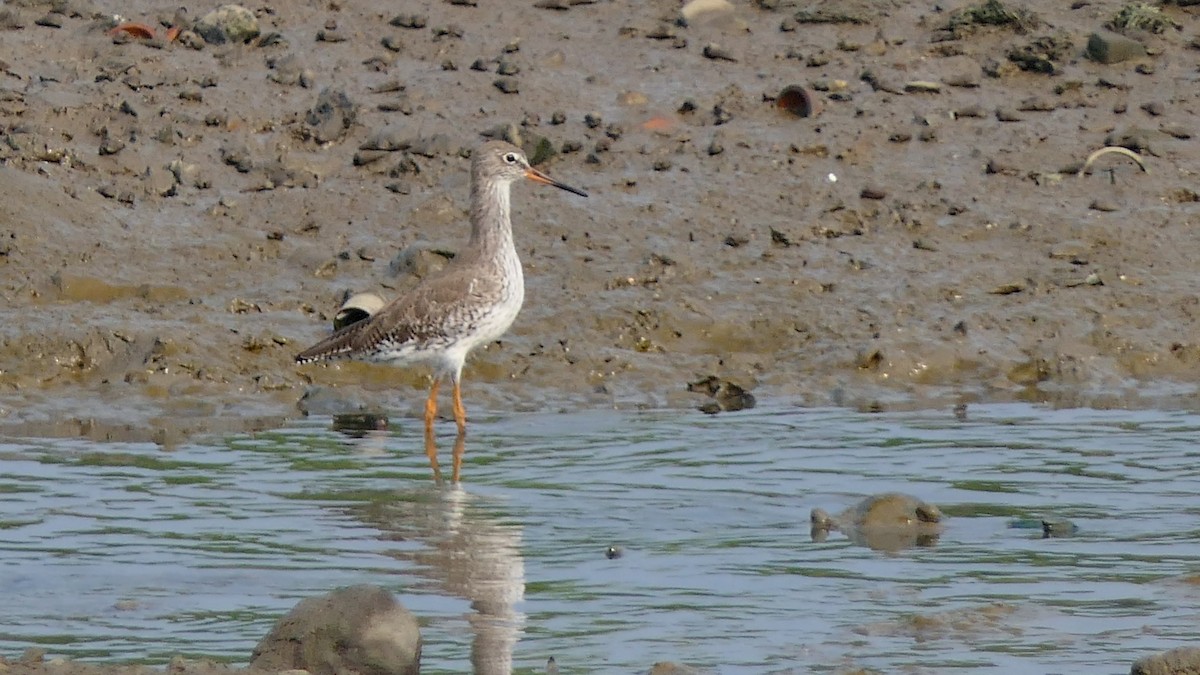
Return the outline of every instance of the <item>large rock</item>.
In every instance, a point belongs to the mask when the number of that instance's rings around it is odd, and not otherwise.
[[[1200,675],[1200,647],[1180,647],[1162,653],[1140,658],[1131,665],[1131,675]]]
[[[892,552],[914,546],[934,546],[942,531],[942,515],[937,506],[914,497],[899,493],[880,493],[866,498],[834,518],[822,509],[813,509],[810,515],[812,540],[816,542],[823,542],[831,531],[840,530],[856,543],[878,550]]]
[[[314,675],[415,675],[419,673],[421,642],[418,623],[414,616],[396,600],[391,592],[373,584],[340,588],[325,595],[301,601],[273,627],[254,649],[250,664],[254,668],[266,670],[305,670]]]

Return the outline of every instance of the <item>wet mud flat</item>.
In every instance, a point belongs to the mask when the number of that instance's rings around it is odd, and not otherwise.
[[[20,2],[3,7],[0,94],[0,238],[8,319],[0,330],[3,423],[14,432],[157,439],[278,424],[312,386],[321,387],[319,411],[371,404],[405,415],[417,409],[423,375],[374,366],[295,367],[293,353],[323,334],[346,291],[396,292],[446,259],[466,238],[467,152],[485,132],[515,138],[544,159],[543,168],[593,194],[586,202],[520,188],[514,197],[517,243],[526,269],[527,305],[510,334],[467,365],[467,398],[482,410],[696,405],[684,384],[714,374],[768,397],[801,403],[887,407],[1014,399],[1097,406],[1191,405],[1198,376],[1194,271],[1199,160],[1194,139],[1198,47],[1196,6],[1163,5],[1149,22],[1115,26],[1124,4],[1100,1],[1053,8],[960,3],[934,8],[901,3],[738,3],[681,19],[678,3],[420,3],[400,14],[355,7],[250,6],[259,33],[248,41],[211,45],[191,29],[165,40],[166,25],[190,27],[216,6]],[[1113,63],[1087,57],[1089,38],[1116,26],[1137,43]],[[821,114],[800,119],[779,110],[773,99],[788,84],[808,88]],[[1082,174],[1073,173],[1092,152],[1113,144],[1136,150],[1147,171],[1120,153],[1101,156]],[[159,29],[152,39],[112,30],[117,16]]]

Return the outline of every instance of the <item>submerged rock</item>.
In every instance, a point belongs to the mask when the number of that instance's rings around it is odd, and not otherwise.
[[[1131,675],[1200,675],[1200,647],[1178,647],[1168,651],[1140,658],[1131,665]]]
[[[277,622],[270,632],[255,646],[249,666],[262,670],[305,670],[314,675],[331,675],[353,672],[362,675],[418,675],[422,643],[416,618],[398,602],[390,591],[374,585],[359,585],[341,588],[324,595],[303,600]]]
[[[883,493],[868,497],[834,518],[821,508],[813,509],[810,515],[812,540],[816,542],[824,541],[832,530],[840,530],[856,543],[878,550],[895,551],[914,546],[933,546],[940,536],[942,515],[937,506],[914,497],[900,493]]]

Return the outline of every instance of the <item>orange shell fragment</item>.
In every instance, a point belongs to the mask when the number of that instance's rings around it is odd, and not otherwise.
[[[153,39],[155,36],[154,28],[144,23],[132,22],[127,22],[118,25],[108,31],[109,36],[115,36],[124,33],[136,38],[145,39]]]

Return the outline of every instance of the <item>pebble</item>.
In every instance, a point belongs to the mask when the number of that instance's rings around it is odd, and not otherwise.
[[[1182,125],[1172,124],[1168,124],[1160,127],[1160,131],[1177,139],[1186,140],[1192,138],[1192,132]]]
[[[955,111],[955,116],[965,118],[983,118],[985,115],[984,109],[979,104],[971,104]]]
[[[252,11],[242,6],[229,4],[220,7],[210,12],[196,22],[193,28],[207,43],[217,45],[229,42],[236,43],[244,43],[258,36],[260,32],[257,19]]]
[[[706,151],[709,156],[715,156],[724,152],[724,147],[722,143],[722,136],[719,131],[712,136],[712,137]]]
[[[323,29],[318,31],[315,38],[317,42],[336,43],[345,42],[348,38],[348,37],[336,29]]]
[[[389,21],[390,25],[397,27],[412,29],[423,29],[427,24],[427,17],[417,14],[402,14],[395,17]]]
[[[1105,146],[1118,146],[1127,148],[1136,152],[1157,155],[1153,147],[1152,140],[1158,132],[1154,130],[1138,127],[1130,127],[1125,129],[1114,131],[1107,135],[1104,142]]]
[[[1139,42],[1123,35],[1108,31],[1094,32],[1089,38],[1085,52],[1090,59],[1108,65],[1147,55],[1145,49]]]
[[[719,60],[731,62],[737,62],[737,59],[727,50],[714,43],[706,44],[702,51],[702,55],[711,60]]]
[[[509,77],[501,77],[494,81],[493,84],[497,89],[506,94],[515,94],[519,93],[519,86],[516,79]]]
[[[1006,107],[1001,107],[996,109],[995,114],[998,121],[1005,122],[1018,122],[1023,121],[1024,118],[1014,109]]]
[[[1057,243],[1052,246],[1049,252],[1049,257],[1053,259],[1068,260],[1075,264],[1086,264],[1086,257],[1089,250],[1088,246],[1084,242],[1071,240]]]
[[[727,13],[733,11],[733,5],[727,0],[689,0],[680,10],[680,16],[686,22],[691,22],[705,14]]]
[[[987,292],[990,294],[999,295],[1007,295],[1019,293],[1025,290],[1025,284],[1020,282],[1000,284]]]
[[[344,91],[327,88],[321,91],[313,108],[306,113],[305,122],[309,125],[313,139],[320,143],[326,143],[341,139],[358,118],[356,108]]]
[[[970,57],[960,55],[948,57],[942,60],[942,69],[945,73],[940,79],[948,86],[964,88],[980,87],[983,74],[982,68],[976,60]]]
[[[904,84],[904,91],[911,93],[940,93],[942,89],[942,85],[938,82],[926,81],[909,81]]]
[[[1114,212],[1119,210],[1119,206],[1112,201],[1106,198],[1098,198],[1089,205],[1090,209],[1102,212]]]
[[[102,141],[98,149],[99,156],[108,156],[117,154],[127,146],[121,139],[111,136],[106,133],[103,137]]]
[[[409,246],[399,252],[389,263],[389,271],[392,276],[412,276],[419,279],[443,270],[455,254],[445,251],[431,248],[425,244],[418,243]]]
[[[1017,107],[1018,111],[1029,112],[1047,112],[1055,110],[1057,107],[1056,102],[1037,96],[1022,100]]]

